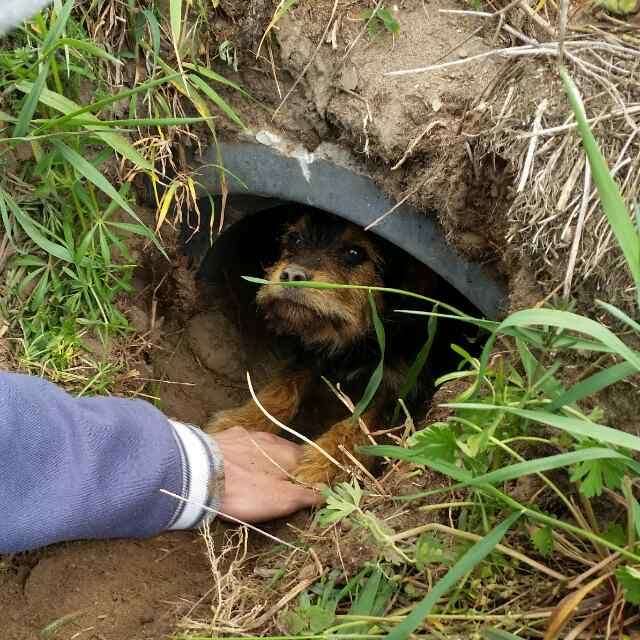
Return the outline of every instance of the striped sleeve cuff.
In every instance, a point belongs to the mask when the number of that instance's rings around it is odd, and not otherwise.
[[[193,426],[170,420],[182,462],[182,490],[179,494],[188,501],[180,501],[167,530],[177,530],[190,529],[209,523],[215,516],[220,504],[224,487],[224,468],[222,455],[216,443],[201,430]]]

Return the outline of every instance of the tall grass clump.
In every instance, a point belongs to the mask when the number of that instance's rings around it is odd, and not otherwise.
[[[640,621],[636,607],[640,602],[640,505],[638,501],[640,436],[602,423],[604,414],[596,405],[597,393],[640,373],[640,323],[607,301],[594,301],[602,320],[564,309],[540,308],[515,312],[500,322],[475,319],[444,304],[405,291],[380,290],[433,303],[433,311],[396,310],[401,313],[424,315],[473,324],[487,332],[487,340],[478,359],[457,348],[464,359],[460,368],[436,381],[457,388],[453,401],[440,406],[447,413],[396,444],[365,447],[364,452],[404,463],[406,479],[432,474],[447,479],[433,488],[390,498],[396,506],[381,513],[374,508],[383,497],[365,493],[355,481],[327,490],[327,504],[317,519],[324,532],[344,522],[379,549],[376,566],[381,567],[387,588],[376,611],[352,615],[346,598],[340,606],[324,607],[322,585],[311,591],[292,609],[299,618],[320,607],[322,624],[286,627],[308,638],[387,638],[394,640],[455,637],[513,640],[519,638],[579,638],[586,629],[596,637],[621,638]],[[640,284],[640,236],[589,127],[580,96],[565,69],[561,75],[609,225],[618,240],[636,284]],[[425,512],[424,524],[394,530],[394,517]],[[449,514],[449,525],[431,521],[426,514],[440,511]],[[588,362],[576,375],[567,376],[566,363]],[[615,332],[608,324],[624,328],[624,336]],[[332,286],[296,282],[291,286]]]
[[[88,36],[87,17],[79,3],[68,0],[58,3],[4,38],[0,59],[0,87],[4,101],[0,117],[0,220],[4,234],[2,261],[6,279],[0,292],[2,320],[17,345],[13,350],[19,368],[41,373],[84,391],[106,390],[119,366],[95,355],[96,350],[86,350],[87,340],[105,342],[128,331],[128,322],[118,301],[131,290],[131,275],[135,266],[130,247],[154,245],[157,251],[165,252],[152,226],[159,230],[171,206],[178,186],[164,190],[156,221],[140,219],[131,188],[135,175],[144,174],[156,187],[164,178],[158,172],[157,139],[168,129],[203,123],[215,135],[213,120],[217,112],[242,127],[239,117],[211,85],[228,82],[206,67],[181,61],[177,69],[160,57],[158,12],[151,5],[136,23],[141,30],[134,46],[144,48],[151,71],[147,78],[134,81],[133,86],[116,88],[106,80],[107,72],[121,71],[134,53],[123,50],[112,52]],[[184,92],[197,106],[194,118],[173,114],[162,94],[167,88]],[[172,37],[180,38],[182,13],[171,12]],[[184,187],[195,194],[193,179]]]

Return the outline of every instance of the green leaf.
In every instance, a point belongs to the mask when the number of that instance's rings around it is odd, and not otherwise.
[[[161,34],[158,20],[155,14],[150,9],[144,9],[142,12],[148,23],[154,56],[158,57],[160,52]]]
[[[152,165],[138,153],[136,149],[121,135],[111,131],[105,131],[100,119],[88,113],[84,113],[84,120],[94,121],[97,125],[83,125],[88,130],[94,132],[96,136],[124,157],[128,159],[138,167],[150,171],[154,170]],[[39,100],[48,107],[64,114],[70,114],[80,109],[76,103],[62,95],[44,88],[39,94]],[[15,85],[17,89],[28,94],[34,91],[34,86],[32,82],[23,81]]]
[[[244,96],[252,100],[254,100],[250,94],[239,85],[229,80],[223,76],[215,72],[210,69],[197,64],[189,63],[184,63],[185,68],[195,71],[199,74],[214,81],[229,87],[240,93]]]
[[[393,15],[391,11],[383,6],[377,7],[379,8],[365,10],[362,14],[362,19],[367,21],[367,29],[371,37],[375,36],[379,34],[384,27],[389,33],[395,34],[399,33],[400,29],[399,23]]]
[[[423,370],[428,360],[435,338],[437,330],[437,322],[438,318],[434,315],[429,318],[428,325],[428,332],[427,339],[412,364],[406,376],[399,393],[399,397],[404,400],[415,386],[419,376]]]
[[[360,588],[349,610],[348,614],[352,616],[383,616],[389,601],[395,590],[394,585],[388,581],[383,572],[379,567],[375,567],[371,572],[362,588]],[[361,625],[355,625],[351,627],[349,633],[354,634],[366,634],[375,623],[369,622],[365,622]]]
[[[124,63],[119,59],[110,54],[101,47],[89,41],[72,38],[62,38],[55,43],[54,49],[68,46],[73,49],[83,50],[94,56],[107,60],[113,64],[119,66]]]
[[[129,215],[141,225],[144,226],[142,222],[138,216],[122,196],[105,177],[88,161],[74,150],[69,147],[60,141],[52,141],[56,148],[70,165],[77,171],[79,175],[85,177],[129,214]],[[162,248],[155,235],[153,235],[154,244],[164,253]]]
[[[330,627],[335,621],[335,610],[318,605],[311,605],[306,611],[308,629],[313,634],[319,633]]]
[[[629,526],[635,529],[636,536],[640,539],[640,505],[634,496],[630,479],[628,477],[624,479],[622,486],[622,490],[627,503],[627,507],[629,514]]]
[[[136,220],[142,224],[140,219],[130,206],[107,179],[104,175],[97,170],[94,165],[87,160],[81,155],[62,142],[58,141],[53,141],[54,145],[64,158],[77,172],[81,176],[85,177]]]
[[[342,520],[346,518],[358,509],[362,494],[361,490],[354,480],[354,484],[342,483],[333,488],[327,488],[324,492],[326,499],[325,507],[318,514],[318,519],[322,527],[326,526]]]
[[[575,385],[554,400],[549,407],[549,411],[555,411],[565,406],[570,406],[585,398],[593,396],[603,389],[621,380],[623,380],[637,372],[636,366],[628,362],[622,362],[590,376]]]
[[[51,91],[52,96],[49,97],[54,104],[48,105],[56,110],[61,112],[65,115],[59,118],[53,118],[43,123],[35,133],[40,133],[54,127],[60,127],[64,124],[82,115],[90,118],[95,117],[89,113],[95,111],[105,106],[136,95],[142,93],[180,77],[180,73],[174,72],[173,74],[144,82],[131,89],[116,93],[81,107],[72,101]],[[27,82],[17,83],[16,87],[23,92],[28,92],[30,84]]]
[[[563,84],[576,119],[578,130],[590,164],[591,170],[605,215],[623,253],[635,284],[638,296],[640,294],[640,247],[638,235],[617,184],[611,175],[606,161],[599,147],[588,123],[582,99],[576,86],[565,68],[561,66],[560,73]]]
[[[373,399],[382,381],[384,369],[385,347],[385,336],[384,327],[379,317],[372,292],[369,290],[369,301],[371,309],[372,319],[380,351],[380,360],[369,381],[366,387],[362,397],[355,407],[353,416],[356,421],[365,411]]]
[[[578,483],[581,493],[589,498],[600,495],[605,487],[615,490],[620,488],[624,474],[626,470],[626,465],[622,464],[618,461],[599,459],[587,460],[577,463],[570,477],[571,481]]]
[[[411,613],[386,636],[387,640],[406,640],[422,624],[438,601],[466,575],[476,567],[486,556],[490,554],[499,543],[507,532],[520,517],[521,513],[514,513],[496,527],[467,551],[446,574],[442,579],[437,582],[422,601],[413,609]]]
[[[604,345],[633,365],[640,371],[640,355],[626,345],[611,331],[602,324],[596,321],[574,313],[549,309],[531,309],[514,313],[503,321],[496,330],[499,332],[508,327],[529,327],[533,325],[543,325],[549,327],[554,327],[588,335]]]
[[[28,92],[19,114],[16,126],[13,133],[14,137],[22,137],[27,133],[29,125],[34,114],[38,103],[45,88],[50,66],[47,53],[47,58],[42,63],[36,81],[32,86],[32,90]],[[48,31],[43,44],[43,50],[46,51],[50,48],[51,44],[59,38],[63,31],[70,16],[74,4],[74,0],[67,0]]]
[[[241,129],[246,130],[246,126],[230,105],[213,89],[199,76],[191,74],[188,77],[189,82],[196,88],[203,92],[228,118],[238,125]]]
[[[612,449],[594,448],[580,449],[576,451],[539,458],[518,463],[475,477],[469,484],[473,485],[488,484],[496,484],[535,473],[539,473],[576,464],[578,469],[581,465],[600,465],[604,467],[608,464],[612,467],[617,464],[616,468],[621,469],[623,474],[626,467],[622,465],[631,459]],[[608,474],[607,478],[611,480],[612,476]]]
[[[415,554],[415,565],[421,572],[431,564],[446,565],[452,565],[455,555],[445,550],[440,540],[433,533],[424,533],[418,539],[416,543]]]
[[[618,569],[615,574],[617,579],[624,591],[625,600],[631,604],[640,605],[640,571],[637,567],[625,566]]]
[[[399,460],[405,460],[418,464],[422,464],[438,472],[451,477],[455,480],[462,483],[466,483],[472,481],[472,476],[470,472],[451,463],[441,460],[433,459],[401,446],[391,445],[378,445],[370,446],[358,447],[358,451],[368,455],[387,457]]]
[[[479,403],[450,403],[442,406],[458,409],[474,409],[488,411],[501,410],[535,422],[548,425],[582,438],[590,438],[599,442],[640,452],[640,437],[623,431],[578,418],[557,415],[541,410],[526,410],[513,407],[490,405]]]
[[[551,528],[548,524],[544,526],[536,528],[530,535],[532,543],[537,551],[544,557],[550,556],[554,548],[554,542]]]
[[[72,262],[73,258],[72,253],[65,246],[50,240],[42,233],[32,219],[25,213],[22,210],[13,199],[6,191],[2,191],[3,198],[18,223],[26,234],[42,249],[47,253],[66,262]]]
[[[626,544],[627,538],[625,530],[623,526],[619,523],[609,523],[606,530],[602,533],[601,532],[601,537],[611,543],[617,546],[622,547]]]
[[[50,65],[48,59],[42,63],[36,82],[31,85],[31,90],[27,95],[21,108],[13,134],[14,137],[22,137],[26,135],[32,118],[34,114],[41,95],[44,89],[49,72]]]
[[[440,460],[450,463],[455,462],[457,450],[456,437],[454,432],[448,424],[437,423],[427,428],[417,432],[410,440],[410,450],[419,456],[431,459]]]
[[[170,23],[172,40],[176,53],[179,58],[179,47],[181,35],[182,15],[182,0],[170,0],[169,6],[170,12]]]
[[[596,304],[603,308],[614,317],[622,322],[626,324],[634,331],[638,334],[640,334],[640,324],[633,319],[627,314],[622,310],[615,306],[600,300],[596,300]]]
[[[383,578],[383,574],[379,567],[375,567],[371,574],[351,606],[348,615],[369,616],[375,615],[374,608],[379,588]]]

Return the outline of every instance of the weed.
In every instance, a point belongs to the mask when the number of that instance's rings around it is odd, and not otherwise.
[[[160,27],[153,7],[142,11],[132,23],[139,36],[147,28],[151,38],[134,40],[148,58],[151,76],[127,89],[114,90],[109,84],[106,69],[120,71],[127,56],[116,57],[89,37],[87,14],[68,0],[41,14],[8,37],[0,58],[0,88],[5,98],[0,127],[2,175],[0,186],[0,220],[12,254],[7,263],[0,307],[18,346],[15,353],[18,365],[26,371],[43,374],[80,392],[105,392],[117,378],[116,366],[87,352],[86,340],[107,343],[112,336],[124,336],[130,329],[121,308],[120,299],[131,291],[131,276],[136,265],[129,247],[153,244],[163,252],[159,238],[139,216],[129,187],[136,173],[146,174],[157,188],[165,179],[157,169],[162,163],[163,127],[179,128],[205,122],[214,136],[213,116],[216,109],[239,126],[244,126],[236,113],[211,85],[222,84],[241,90],[205,66],[178,57],[184,14],[180,3],[172,2],[171,31],[176,47],[178,70],[160,58]],[[173,204],[196,199],[194,180],[180,176],[170,181],[160,200],[156,230],[160,228]],[[177,116],[163,97],[171,86],[189,97],[199,113],[198,117]],[[118,117],[123,104],[130,114],[128,118]],[[144,104],[149,117],[139,117]]]
[[[365,10],[362,14],[361,19],[366,22],[367,31],[370,38],[374,38],[378,36],[384,31],[395,36],[400,32],[400,25],[398,21],[391,10],[381,5],[374,9]]]
[[[392,499],[409,510],[448,508],[451,526],[431,522],[398,533],[366,507],[374,497],[354,483],[341,485],[326,491],[327,505],[319,514],[320,526],[337,526],[344,522],[368,535],[378,549],[379,562],[391,562],[397,576],[411,576],[411,586],[398,597],[395,610],[380,620],[382,633],[392,640],[402,640],[448,615],[458,621],[498,621],[500,628],[481,630],[485,638],[539,637],[545,624],[544,638],[556,638],[587,597],[595,597],[587,618],[595,628],[617,614],[623,626],[626,612],[640,601],[640,506],[635,494],[640,476],[638,436],[601,424],[602,411],[583,404],[601,390],[640,372],[640,352],[602,323],[567,308],[532,309],[516,312],[499,323],[473,318],[437,301],[398,290],[375,289],[434,303],[433,311],[397,310],[408,313],[472,323],[490,335],[478,359],[457,348],[464,367],[439,379],[438,383],[465,382],[467,387],[447,407],[448,417],[420,428],[404,443],[364,447],[362,452],[409,464],[409,475],[428,467],[451,481],[445,486]],[[621,246],[636,283],[640,283],[640,238],[586,122],[580,99],[566,72],[561,71],[609,223]],[[562,357],[578,352],[607,357],[613,363],[597,373],[588,372],[567,388],[562,375]],[[616,307],[598,300],[598,308],[625,328],[627,337],[640,338],[640,324]],[[508,607],[513,590],[532,604],[518,616]],[[523,500],[512,488],[527,476],[534,480],[532,493]],[[475,608],[480,598],[482,610],[508,608],[506,615],[486,616]],[[423,505],[423,500],[449,494],[440,505]],[[290,282],[289,286],[348,286]],[[508,349],[498,357],[495,347],[498,341]],[[447,545],[445,536],[458,540],[457,546]],[[431,580],[435,568],[440,568],[438,581]],[[554,609],[545,608],[552,593]],[[467,638],[471,633],[468,627],[461,634]]]

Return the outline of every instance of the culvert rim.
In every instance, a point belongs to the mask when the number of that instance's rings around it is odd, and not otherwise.
[[[250,142],[220,143],[206,152],[194,176],[201,194],[221,195],[219,161],[221,157],[227,179],[228,194],[251,195],[303,204],[330,212],[358,225],[364,227],[396,205],[395,211],[370,230],[405,251],[443,277],[481,311],[485,317],[493,319],[500,317],[506,308],[507,294],[504,284],[480,264],[468,260],[453,249],[447,242],[441,229],[431,217],[406,204],[399,205],[387,197],[367,175],[313,154],[293,149],[287,153],[268,145]],[[239,221],[237,215],[232,223]]]

